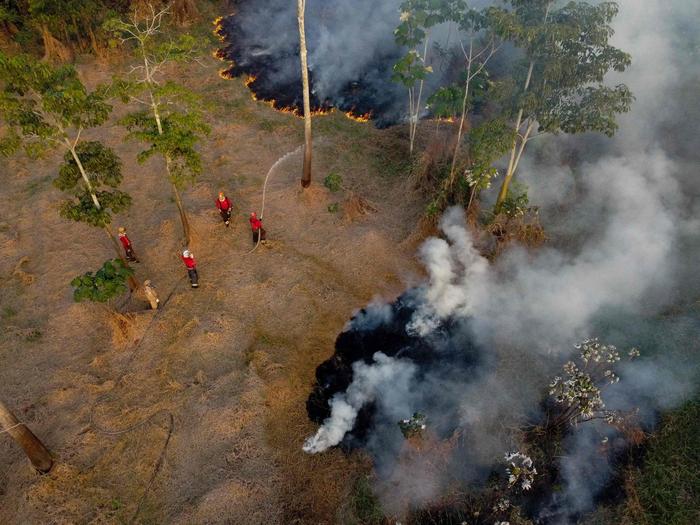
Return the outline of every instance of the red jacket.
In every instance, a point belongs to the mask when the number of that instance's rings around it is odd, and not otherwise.
[[[196,262],[194,258],[192,257],[185,257],[181,255],[181,258],[188,269],[195,269],[196,267]]]
[[[258,231],[261,227],[262,229],[262,224],[261,220],[256,217],[250,217],[249,222],[250,220],[251,227],[253,232]]]
[[[216,206],[219,210],[226,211],[230,209],[232,205],[230,200],[227,196],[223,201],[217,198],[215,202],[216,202]]]
[[[128,237],[124,234],[119,234],[119,239],[125,249],[127,249],[131,247],[131,243]]]

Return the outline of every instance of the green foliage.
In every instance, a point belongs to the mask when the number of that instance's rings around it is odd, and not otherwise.
[[[13,308],[9,306],[4,306],[0,315],[0,317],[4,320],[10,319],[11,318],[17,315],[17,311]]]
[[[123,40],[124,44],[132,44],[140,62],[145,64],[134,70],[132,78],[114,80],[111,92],[125,101],[133,100],[144,104],[149,108],[127,115],[121,122],[128,130],[127,138],[140,140],[148,146],[137,155],[140,163],[157,154],[165,158],[171,182],[179,189],[193,183],[202,170],[201,157],[196,147],[201,138],[211,132],[203,116],[204,104],[200,96],[180,84],[162,79],[162,68],[169,63],[196,59],[203,51],[200,41],[189,35],[181,35],[176,39],[169,38],[161,32],[160,25],[166,12],[162,12],[142,21],[135,20],[125,21],[115,19],[109,20],[104,26],[107,31]]]
[[[89,192],[86,190],[73,199],[62,202],[58,212],[63,218],[79,222],[84,222],[95,227],[103,227],[111,222],[112,213],[119,213],[129,208],[132,201],[131,197],[127,194],[118,190],[110,191],[97,191],[96,195],[101,205],[100,209],[96,208]]]
[[[104,185],[115,188],[122,182],[121,161],[112,150],[101,143],[96,141],[87,141],[78,143],[75,149],[77,155],[93,187]],[[59,175],[54,181],[54,186],[63,191],[72,191],[82,182],[82,176],[75,160],[71,152],[65,152],[64,161],[59,171]]]
[[[613,32],[610,23],[619,10],[614,2],[602,2],[596,5],[578,1],[557,8],[552,0],[507,0],[511,8],[491,7],[485,11],[490,28],[503,39],[510,41],[524,52],[523,63],[515,70],[513,88],[502,102],[505,116],[514,117],[522,108],[524,118],[538,122],[538,132],[553,132],[578,133],[592,130],[611,136],[617,130],[616,114],[629,111],[633,97],[627,86],[621,84],[614,87],[604,86],[603,79],[609,71],[624,71],[631,63],[630,55],[608,44]],[[531,84],[525,89],[529,63],[533,65]]]
[[[528,203],[529,205],[528,189],[525,185],[517,182],[514,182],[509,188],[506,198],[498,209],[499,213],[503,213],[510,217],[519,217],[525,215],[529,210]]]
[[[331,172],[330,174],[325,177],[323,182],[324,186],[334,193],[340,191],[342,188],[342,176],[335,172]]]
[[[146,110],[130,114],[120,121],[127,129],[128,133],[127,138],[139,140],[147,144],[147,148],[138,154],[138,162],[144,162],[154,155],[158,154],[169,159],[169,170],[172,183],[180,189],[193,182],[202,171],[201,157],[196,147],[202,136],[210,133],[210,127],[205,122],[201,114],[195,110],[181,112],[171,109],[161,117],[162,135],[159,130],[156,121],[151,112]]]
[[[128,290],[127,281],[129,277],[133,275],[133,270],[128,267],[119,259],[107,260],[102,267],[94,274],[89,272],[75,278],[70,282],[74,289],[74,301],[79,302],[87,300],[104,303],[115,297],[124,293]]]
[[[427,416],[419,412],[415,412],[411,418],[404,419],[398,422],[399,428],[406,439],[408,439],[421,434],[426,427]]]
[[[392,81],[400,83],[409,88],[413,87],[417,81],[423,80],[427,78],[428,73],[432,73],[432,68],[423,63],[424,58],[415,50],[411,50],[394,65],[392,76]]]
[[[493,167],[493,163],[506,153],[512,144],[513,136],[513,129],[502,119],[496,119],[487,121],[471,130],[468,137],[469,155],[470,162],[465,172],[466,181],[470,188],[474,188],[477,192],[490,188],[492,179],[498,175],[497,169]]]
[[[359,523],[363,525],[381,525],[384,521],[384,515],[379,500],[374,494],[369,480],[366,476],[362,476],[356,481],[352,495],[352,506],[356,517]]]
[[[340,209],[340,204],[337,202],[328,205],[327,209],[329,213],[337,213]]]
[[[464,90],[460,85],[456,85],[445,86],[441,87],[432,95],[427,99],[427,104],[434,116],[440,118],[453,118],[460,113],[464,94]]]
[[[83,222],[96,227],[103,227],[111,222],[111,214],[125,211],[131,204],[131,197],[127,194],[116,189],[122,180],[121,161],[111,149],[96,141],[80,142],[76,147],[75,151],[89,179],[91,186],[100,205],[99,210],[95,205],[90,191],[84,181],[72,152],[66,152],[59,174],[53,181],[54,186],[74,197],[62,203],[59,212],[61,216],[69,220]],[[98,190],[103,186],[114,188],[113,190]]]
[[[641,522],[669,525],[683,525],[700,522],[700,507],[697,503],[700,499],[700,435],[700,401],[695,400],[687,403],[679,409],[666,416],[659,431],[651,440],[638,483],[637,489],[644,518]]]
[[[7,131],[0,141],[0,154],[9,155],[23,145],[28,155],[35,156],[58,144],[67,140],[66,133],[67,128],[81,129],[98,126],[106,121],[112,109],[106,99],[106,90],[101,87],[91,92],[86,89],[72,66],[52,66],[27,55],[9,56],[0,52],[0,80],[4,84],[0,96],[0,114],[7,126]]]

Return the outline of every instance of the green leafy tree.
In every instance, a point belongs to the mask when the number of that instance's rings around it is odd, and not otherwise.
[[[128,291],[127,281],[133,276],[133,270],[128,267],[121,259],[107,260],[100,269],[96,273],[88,272],[71,280],[71,285],[74,289],[73,297],[76,302],[81,302],[87,300],[100,303],[105,303],[118,296]]]
[[[80,141],[83,130],[104,124],[112,109],[108,102],[105,88],[87,91],[73,66],[52,66],[25,55],[10,57],[0,52],[0,79],[4,84],[0,97],[0,113],[6,125],[5,135],[0,138],[0,154],[7,156],[22,148],[32,158],[54,148],[61,148],[65,153],[65,160],[55,184],[59,189],[70,192],[74,199],[63,204],[61,208],[61,216],[103,228],[111,242],[117,256],[122,257],[121,248],[110,226],[111,214],[125,210],[130,205],[130,198],[123,191],[97,191],[100,186],[115,188],[121,180],[120,163],[112,151],[101,143]]]
[[[104,227],[111,222],[111,214],[125,211],[131,205],[131,196],[117,189],[122,180],[121,163],[118,157],[111,149],[96,141],[79,142],[75,149],[76,157],[69,151],[64,156],[64,162],[59,171],[59,175],[53,182],[54,186],[71,195],[71,199],[61,204],[60,213],[64,218],[79,222],[83,222],[96,227]],[[75,158],[80,160],[83,169],[88,175],[93,191],[89,191],[84,183],[80,167]],[[95,206],[92,198],[93,192],[101,206],[99,208]],[[104,190],[97,189],[105,186],[113,190]]]
[[[507,197],[509,186],[515,174],[527,144],[532,138],[545,133],[577,133],[592,131],[612,136],[617,129],[616,114],[629,111],[633,98],[629,89],[622,84],[611,87],[603,83],[605,75],[612,70],[620,72],[626,69],[632,60],[628,54],[610,45],[609,40],[613,32],[610,23],[619,11],[615,2],[601,2],[594,5],[584,1],[572,1],[558,8],[554,0],[506,0],[506,7],[490,7],[485,13],[491,32],[511,42],[523,52],[523,59],[516,71],[511,94],[503,103],[504,115],[513,121],[514,138],[511,145],[508,165],[496,205],[497,211]]]
[[[425,80],[429,74],[433,71],[427,60],[430,38],[430,31],[432,27],[445,21],[447,5],[453,3],[448,0],[405,0],[401,5],[400,23],[394,32],[394,37],[397,44],[408,49],[407,53],[397,61],[393,68],[392,80],[401,84],[407,88],[409,104],[409,141],[411,154],[413,153],[414,145],[420,114],[422,107],[421,102]]]
[[[153,8],[142,20],[135,15],[128,21],[113,19],[106,24],[107,29],[121,38],[124,44],[132,44],[140,64],[132,68],[130,78],[115,80],[114,89],[125,102],[130,101],[141,103],[146,109],[129,114],[122,121],[128,132],[128,138],[137,139],[148,145],[138,156],[138,161],[143,162],[156,154],[164,159],[167,176],[172,186],[183,229],[186,244],[190,243],[190,225],[181,195],[182,190],[193,183],[202,171],[201,158],[196,144],[211,131],[203,116],[203,102],[199,96],[178,83],[163,79],[163,70],[170,63],[189,60],[196,60],[200,50],[195,39],[187,34],[176,40],[163,39],[162,28],[164,17],[170,13],[167,7],[157,12]]]

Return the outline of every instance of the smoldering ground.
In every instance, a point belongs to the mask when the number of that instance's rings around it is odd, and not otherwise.
[[[441,222],[445,238],[428,240],[421,251],[429,281],[416,294],[417,308],[407,328],[427,337],[447,320],[462,319],[468,327],[471,339],[489,358],[484,367],[464,377],[441,377],[439,367],[405,375],[411,364],[396,359],[398,382],[390,374],[369,396],[376,401],[373,423],[365,445],[375,459],[379,476],[376,488],[388,512],[402,512],[408,504],[421,505],[458,483],[482,481],[504,452],[519,446],[519,426],[536,418],[549,379],[571,354],[574,342],[595,335],[622,348],[635,345],[643,352],[641,361],[620,367],[621,381],[603,394],[609,409],[637,410],[640,424],[651,429],[660,411],[672,408],[695,393],[698,378],[695,354],[700,327],[692,307],[699,293],[696,264],[700,252],[697,233],[698,181],[695,167],[700,159],[696,126],[700,103],[696,90],[700,60],[700,5],[687,0],[621,0],[619,16],[614,20],[614,44],[633,55],[632,68],[610,82],[625,81],[637,97],[630,114],[619,117],[620,130],[612,141],[595,136],[541,138],[530,149],[520,177],[529,187],[533,203],[539,206],[550,235],[549,247],[535,252],[513,247],[491,266],[476,253],[460,211],[449,211]],[[620,446],[620,435],[601,423],[589,423],[566,440],[566,454],[560,464],[563,492],[540,509],[540,518],[562,524],[593,508],[611,473],[608,455],[600,453],[601,439],[608,437]],[[449,461],[442,462],[427,449],[418,454],[402,454],[405,444],[396,419],[410,416],[415,410],[426,413],[430,424],[445,428],[444,417],[453,418],[463,444]],[[375,305],[356,319],[355,323],[380,323],[387,319],[387,310]],[[427,404],[430,399],[440,399],[440,407]]]
[[[376,126],[385,127],[404,120],[408,105],[405,88],[392,81],[392,68],[405,51],[394,42],[394,30],[399,23],[401,0],[331,0],[309,0],[306,4],[306,32],[312,108],[318,110],[337,108],[356,116],[371,117]],[[237,0],[234,14],[222,20],[219,33],[225,43],[218,55],[230,62],[225,76],[248,76],[248,86],[258,99],[270,102],[278,109],[291,108],[300,113],[302,109],[302,99],[296,3],[280,0],[261,2],[250,0]],[[443,24],[430,30],[427,62],[434,72],[426,79],[423,94],[423,104],[438,87],[456,79],[449,60],[438,51],[455,47],[457,29],[449,25]],[[421,114],[428,114],[424,106]],[[478,4],[487,4],[482,0]]]

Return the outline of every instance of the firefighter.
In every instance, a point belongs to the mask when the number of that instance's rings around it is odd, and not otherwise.
[[[150,280],[145,280],[143,286],[145,295],[150,304],[152,310],[156,310],[159,306],[159,299],[156,291],[154,285],[153,287]]]
[[[118,236],[120,241],[124,248],[126,255],[126,259],[130,262],[140,262],[136,256],[135,256],[131,242],[126,233],[126,229],[123,227],[118,227]]]
[[[219,192],[218,198],[216,201],[216,206],[223,220],[226,227],[229,227],[232,209],[232,205],[231,201],[223,192]]]
[[[187,269],[188,274],[191,284],[191,288],[198,288],[198,275],[196,267],[196,262],[192,253],[186,248],[182,253],[181,258],[185,265]]]
[[[252,233],[253,243],[257,245],[259,239],[261,243],[265,244],[266,238],[266,231],[263,226],[261,219],[258,218],[255,212],[251,212],[249,221],[251,225]]]

